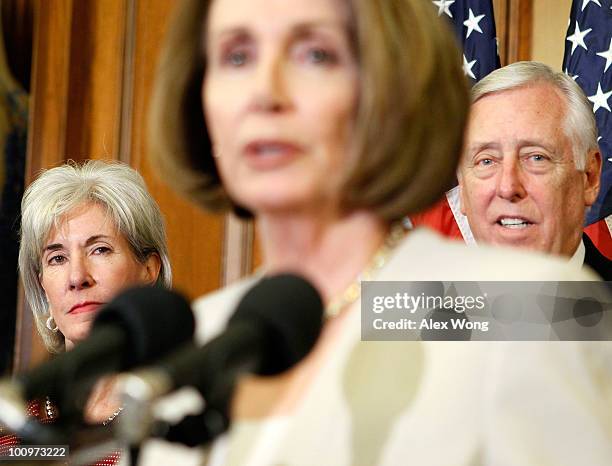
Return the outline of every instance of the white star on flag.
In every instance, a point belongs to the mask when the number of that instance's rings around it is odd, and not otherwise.
[[[571,75],[568,70],[567,67],[564,71],[564,73],[570,77],[575,81],[576,81],[579,76],[580,75]]]
[[[433,0],[433,2],[438,8],[438,16],[441,16],[443,13],[448,15],[451,18],[453,18],[452,14],[449,9],[452,4],[457,0]]]
[[[598,88],[596,94],[587,98],[592,102],[593,102],[594,106],[593,112],[595,113],[599,108],[605,108],[608,112],[612,112],[610,107],[607,102],[612,94],[612,90],[608,92],[604,93],[601,88],[601,83],[598,83]]]
[[[582,6],[581,11],[585,11],[584,10],[589,3],[592,2],[596,3],[597,5],[601,7],[601,2],[600,4],[599,0],[583,0],[583,2]]]
[[[483,15],[475,16],[471,8],[468,10],[469,18],[462,23],[468,28],[466,39],[471,35],[471,33],[475,30],[482,34],[483,32],[478,23],[485,17],[484,13]]]
[[[472,70],[473,67],[477,61],[478,60],[474,60],[470,62],[468,62],[465,56],[465,54],[463,54],[463,69],[465,74],[475,80],[476,78]]]
[[[599,143],[601,141],[602,137],[600,135],[597,139],[597,143]],[[606,159],[610,162],[612,162],[612,158],[610,158]]]
[[[586,50],[588,50],[584,41],[585,36],[593,30],[590,28],[584,31],[580,31],[578,21],[576,21],[576,27],[574,33],[570,36],[568,36],[566,40],[572,42],[572,47],[571,54],[573,54],[578,45]]]
[[[605,59],[606,59],[606,63],[604,71],[604,73],[606,72],[612,63],[612,37],[610,40],[610,47],[607,51],[603,51],[596,54],[601,57]]]

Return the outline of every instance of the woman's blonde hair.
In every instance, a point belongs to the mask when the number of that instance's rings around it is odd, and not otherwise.
[[[425,208],[437,200],[452,186],[463,140],[463,132],[469,105],[468,92],[454,36],[444,19],[438,18],[430,2],[421,0],[346,0],[351,8],[352,23],[349,28],[360,70],[359,102],[355,117],[353,138],[358,161],[347,169],[343,200],[345,209],[367,208],[375,212],[383,219],[392,221]],[[213,158],[211,145],[202,109],[201,88],[206,66],[205,47],[205,24],[211,0],[183,0],[171,23],[156,75],[149,124],[150,150],[157,169],[174,188],[188,195],[202,206],[214,211],[224,210],[233,206],[221,183]]]
[[[42,266],[42,253],[52,228],[57,228],[66,214],[87,203],[96,203],[103,206],[119,231],[126,239],[135,257],[143,263],[154,253],[159,255],[161,266],[157,284],[170,288],[172,279],[163,218],[158,206],[147,190],[143,179],[135,170],[124,164],[117,162],[109,163],[91,160],[82,164],[70,163],[44,171],[26,190],[22,200],[19,260],[19,267],[27,301],[33,312],[38,330],[47,349],[54,354],[64,350],[64,338],[60,331],[52,332],[46,326],[49,311],[45,293],[40,281]]]

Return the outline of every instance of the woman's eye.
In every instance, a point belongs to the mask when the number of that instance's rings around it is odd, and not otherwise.
[[[48,264],[51,265],[60,265],[64,263],[67,260],[65,256],[61,255],[54,255],[48,259]]]
[[[302,41],[298,41],[295,45],[292,52],[294,56],[298,61],[298,62],[315,65],[332,65],[339,62],[339,55],[333,48],[326,46],[318,45],[318,43],[311,40],[306,40]]]
[[[105,254],[111,251],[110,248],[109,248],[105,246],[98,246],[100,247],[96,247],[93,251],[94,254],[99,254],[97,255],[104,254]]]
[[[247,59],[246,54],[247,53],[241,52],[237,52],[235,53],[231,53],[227,58],[227,62],[233,66],[239,67],[245,64]]]
[[[307,57],[311,63],[320,64],[331,64],[337,62],[336,56],[332,53],[322,48],[313,48],[308,51]]]
[[[232,67],[241,67],[247,64],[249,60],[249,51],[244,48],[235,48],[228,51],[223,55],[222,62],[226,65]]]

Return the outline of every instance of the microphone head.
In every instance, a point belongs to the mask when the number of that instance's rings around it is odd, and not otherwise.
[[[119,326],[126,332],[127,340],[131,346],[124,354],[123,368],[127,368],[151,362],[156,359],[175,349],[182,344],[193,339],[195,324],[194,316],[189,303],[182,295],[158,286],[147,286],[129,289],[119,295],[105,306],[97,316],[93,324],[92,333],[98,328],[108,325]]]
[[[319,337],[323,322],[323,304],[320,294],[313,285],[299,276],[288,274],[283,274],[263,279],[247,292],[229,321],[228,327],[237,322],[247,323],[260,327],[266,336],[265,360],[258,375],[274,375],[289,369],[309,353]]]

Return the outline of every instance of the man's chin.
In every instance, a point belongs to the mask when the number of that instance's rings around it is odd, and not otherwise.
[[[488,241],[479,241],[477,242],[487,243],[494,246],[518,248],[545,253],[550,253],[550,252],[539,236],[535,235],[533,230],[529,229],[515,231],[517,230],[497,232],[495,235],[490,236]]]
[[[490,234],[491,242],[497,244],[503,245],[528,247],[532,249],[536,248],[536,245],[540,244],[538,226],[532,223],[528,223],[517,226],[504,226],[500,224],[493,225]]]

